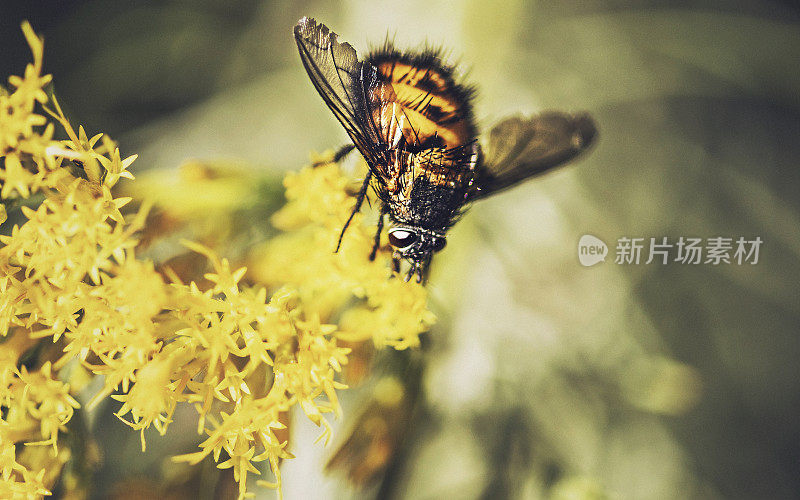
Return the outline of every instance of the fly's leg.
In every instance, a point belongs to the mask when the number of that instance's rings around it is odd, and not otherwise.
[[[328,163],[337,163],[345,157],[351,152],[355,149],[355,145],[351,144],[347,144],[338,149],[330,161],[320,161],[316,162],[311,166],[315,167],[315,168]]]
[[[377,228],[374,239],[374,243],[370,255],[370,261],[373,261],[375,259],[377,251],[380,245],[380,239],[384,224],[384,218],[388,213],[388,209],[386,205],[383,205],[379,216]]]
[[[427,281],[427,271],[430,264],[430,256],[424,261],[420,262],[418,261],[414,261],[404,279],[405,282],[411,281],[412,277],[416,276],[416,282],[422,284]]]
[[[341,147],[335,154],[333,158],[333,163],[337,163],[345,157],[356,148],[354,144],[348,144]]]
[[[366,197],[367,190],[368,190],[372,174],[371,170],[368,171],[360,190],[356,198],[356,203],[341,232],[336,247],[335,253],[339,251],[343,237],[348,227],[356,213],[358,213],[363,202]]]
[[[417,263],[412,263],[404,279],[405,282],[409,282],[416,272],[417,270]]]
[[[392,265],[393,271],[395,274],[399,274],[401,269],[400,254],[396,251],[394,251],[392,257]]]

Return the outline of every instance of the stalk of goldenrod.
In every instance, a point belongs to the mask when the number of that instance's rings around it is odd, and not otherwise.
[[[288,203],[271,220],[283,233],[247,253],[250,269],[232,264],[208,246],[185,241],[187,250],[203,256],[209,269],[201,281],[185,281],[176,270],[140,256],[140,233],[148,228],[149,195],[144,188],[133,212],[125,208],[133,198],[117,196],[111,189],[122,179],[133,179],[128,169],[137,156],[122,157],[116,144],[103,133],[89,137],[83,128],[73,129],[57,102],[43,91],[51,76],[42,74],[43,42],[25,22],[23,30],[34,56],[23,77],[9,77],[9,89],[0,89],[0,224],[6,221],[7,206],[22,200],[21,214],[26,221],[0,237],[0,336],[8,339],[0,347],[0,397],[6,410],[0,416],[0,497],[47,495],[68,455],[59,453],[59,437],[76,411],[84,411],[74,397],[77,374],[103,375],[103,387],[87,406],[109,397],[121,403],[116,417],[140,433],[144,450],[144,431],[152,426],[165,435],[177,405],[191,405],[197,411],[197,432],[206,436],[195,453],[175,458],[193,464],[211,455],[220,468],[231,468],[245,497],[248,473],[261,474],[255,464],[266,461],[277,481],[264,484],[280,488],[280,460],[291,458],[281,434],[283,414],[297,406],[330,437],[326,413],[340,412],[337,391],[345,387],[337,378],[350,350],[341,341],[365,341],[402,348],[418,345],[418,335],[433,322],[423,287],[388,278],[388,256],[382,252],[374,263],[367,260],[372,237],[364,226],[354,223],[339,254],[331,251],[352,205],[343,176],[333,163],[287,176],[285,182]],[[21,360],[43,342],[50,346],[48,352],[22,365]],[[32,446],[48,446],[51,451],[48,461],[23,451]],[[154,197],[159,211],[170,212],[170,200]],[[56,123],[67,139],[56,139]]]

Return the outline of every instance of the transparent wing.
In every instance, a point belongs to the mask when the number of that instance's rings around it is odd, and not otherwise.
[[[484,151],[484,160],[478,172],[469,197],[473,200],[485,197],[512,186],[526,179],[568,162],[589,148],[597,136],[597,130],[593,119],[587,114],[572,115],[559,112],[547,112],[530,118],[512,117],[504,119],[489,132],[488,143]]]
[[[294,34],[302,62],[313,84],[330,109],[343,126],[354,143],[371,166],[377,163],[384,150],[369,110],[370,93],[377,85],[377,70],[369,64],[359,60],[355,49],[348,43],[338,41],[338,35],[325,26],[308,17],[303,17],[294,28]]]

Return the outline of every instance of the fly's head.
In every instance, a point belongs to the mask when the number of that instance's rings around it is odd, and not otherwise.
[[[422,282],[425,276],[433,254],[443,249],[447,245],[444,232],[435,231],[411,225],[399,224],[390,228],[388,232],[388,238],[393,250],[394,267],[396,272],[400,272],[400,258],[409,262],[410,267],[405,277],[405,281],[409,281],[415,274],[417,282]]]

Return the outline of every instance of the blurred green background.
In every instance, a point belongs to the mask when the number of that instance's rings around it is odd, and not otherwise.
[[[800,10],[793,2],[725,0],[655,2],[642,0],[537,2],[468,0],[463,2],[403,1],[279,2],[261,1],[4,1],[0,5],[0,75],[19,74],[30,57],[18,25],[25,18],[45,37],[45,65],[68,116],[91,132],[106,131],[120,141],[124,154],[140,153],[136,169],[174,169],[186,158],[231,159],[265,169],[288,170],[307,164],[309,153],[345,144],[346,135],[311,87],[296,54],[291,28],[304,14],[318,18],[363,52],[391,35],[400,47],[416,47],[425,41],[446,46],[479,87],[477,114],[484,130],[506,114],[546,109],[589,110],[599,123],[600,142],[583,162],[478,204],[452,232],[448,248],[436,260],[430,285],[432,307],[439,317],[423,381],[425,417],[414,423],[408,451],[390,486],[359,493],[320,471],[331,450],[312,443],[318,431],[305,422],[294,426],[293,460],[284,465],[286,498],[359,498],[378,494],[401,498],[612,498],[629,499],[716,498],[800,498],[800,168]],[[617,265],[611,260],[587,269],[577,261],[577,242],[583,234],[597,235],[612,247],[619,237],[761,237],[764,242],[758,265]],[[153,473],[152,457],[175,451],[151,438],[147,456],[138,453],[138,436],[131,432],[129,445],[107,448],[96,495],[103,498],[119,476]],[[124,435],[123,424],[110,419],[99,436]],[[358,390],[345,399],[345,415],[356,414]]]

